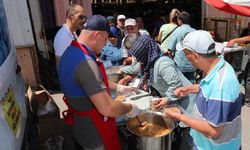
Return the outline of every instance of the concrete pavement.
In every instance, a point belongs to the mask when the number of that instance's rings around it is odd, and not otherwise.
[[[250,107],[244,106],[242,108],[242,150],[250,150]]]

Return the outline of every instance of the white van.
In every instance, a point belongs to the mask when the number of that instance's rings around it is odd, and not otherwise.
[[[16,51],[12,41],[10,35],[7,24],[6,16],[3,3],[3,0],[0,0],[0,150],[16,150],[21,149],[24,137],[25,130],[27,117],[27,110],[25,96],[25,85],[20,72],[17,68]]]

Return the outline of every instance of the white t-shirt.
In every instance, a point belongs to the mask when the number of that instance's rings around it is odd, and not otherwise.
[[[57,33],[54,39],[54,43],[55,55],[59,57],[61,57],[64,52],[71,43],[72,41],[73,40],[78,38],[76,34],[74,33],[73,35],[72,33],[66,25],[67,24],[63,24],[63,25]]]

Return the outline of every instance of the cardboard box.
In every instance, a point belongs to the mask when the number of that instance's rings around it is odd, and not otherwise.
[[[36,114],[37,116],[38,124],[39,128],[40,144],[43,145],[47,141],[49,137],[52,137],[57,136],[61,134],[61,129],[60,112],[58,107],[53,99],[50,94],[43,86],[39,85],[38,87],[33,88],[29,87],[27,92],[27,96],[29,97],[31,112]],[[39,108],[45,108],[45,107],[47,103],[51,103],[51,106],[52,104],[54,109],[52,112],[48,112],[44,114],[40,115],[38,114],[39,112]]]

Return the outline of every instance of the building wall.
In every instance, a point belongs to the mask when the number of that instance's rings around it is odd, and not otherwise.
[[[13,41],[14,44],[16,48],[16,55],[18,63],[21,67],[21,72],[26,84],[30,85],[35,86],[39,80],[38,60],[37,59],[35,44],[34,38],[32,30],[31,21],[29,14],[27,2],[26,0],[4,0],[4,3],[8,25]],[[35,23],[37,29],[38,26],[39,28],[39,25]],[[31,7],[36,10],[34,6]]]
[[[44,52],[45,50],[45,44],[43,36],[42,27],[43,29],[43,21],[40,7],[39,2],[39,0],[29,0],[30,7],[31,11],[32,23],[33,21],[35,35],[37,43],[37,46],[40,51]]]
[[[14,45],[20,47],[24,47],[34,45],[34,40],[31,26],[30,19],[28,12],[28,8],[27,5],[26,0],[3,0],[7,17],[8,26],[10,30],[14,43]]]
[[[217,9],[209,5],[204,1],[202,1],[202,23],[204,28],[204,18],[208,18],[212,17],[221,18],[219,19],[225,18],[240,19],[241,21],[241,25],[240,32],[245,28],[247,27],[248,22],[250,22],[250,18],[245,16],[237,15],[228,13]],[[238,36],[238,24],[231,25],[232,27],[232,33],[231,38],[234,38]],[[225,25],[221,24],[218,27],[218,31],[220,34],[224,34],[226,32],[225,29]]]
[[[38,49],[42,52],[43,56],[47,57],[48,50],[51,50],[52,46],[53,46],[52,43],[45,40],[43,29],[43,18],[40,7],[39,0],[28,0],[28,1],[30,5],[31,16],[29,16],[28,6],[26,0],[2,0],[4,1],[5,9],[7,16],[8,25],[12,36],[13,37],[14,45],[17,47],[27,47],[34,46],[35,44],[34,40],[36,40],[37,45]],[[55,9],[56,19],[57,26],[61,26],[65,21],[65,14],[67,7],[68,9],[69,0],[53,0],[55,5]],[[76,0],[77,3],[86,7],[86,12],[88,17],[92,15],[92,11],[91,2],[90,0]],[[31,24],[31,19],[34,26],[34,30],[35,34],[34,36],[33,36]],[[60,2],[62,3],[63,1],[63,8],[60,7]]]

